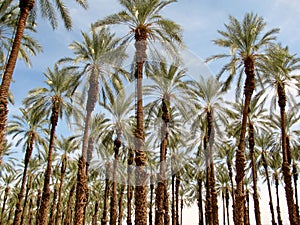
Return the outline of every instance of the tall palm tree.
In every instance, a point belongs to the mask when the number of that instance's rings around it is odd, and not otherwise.
[[[156,189],[156,198],[155,202],[156,206],[155,217],[155,224],[158,225],[167,224],[164,221],[165,212],[164,208],[165,202],[164,203],[165,198],[164,194],[167,190],[166,175],[166,161],[167,151],[169,139],[169,125],[171,113],[170,111],[170,107],[176,107],[183,114],[183,118],[187,114],[184,109],[185,101],[183,96],[186,91],[185,86],[183,80],[185,77],[186,69],[181,69],[179,64],[174,63],[169,66],[168,67],[166,61],[162,61],[157,63],[151,63],[147,66],[146,73],[149,78],[154,82],[154,84],[146,86],[144,92],[146,96],[154,98],[154,101],[150,103],[147,107],[151,108],[155,107],[159,107],[160,116],[162,120],[161,131],[160,130],[161,137],[157,137],[160,142],[160,169],[158,177],[158,185]],[[153,113],[150,110],[149,114]]]
[[[264,47],[272,43],[275,38],[274,34],[278,33],[279,29],[273,29],[263,34],[266,24],[262,18],[252,13],[247,13],[244,17],[242,23],[232,16],[229,17],[229,24],[225,25],[226,30],[224,31],[219,30],[218,33],[223,37],[213,41],[216,45],[230,49],[230,54],[221,54],[210,57],[208,60],[224,58],[230,58],[230,61],[222,69],[218,76],[218,79],[225,71],[229,71],[229,75],[225,82],[224,88],[227,89],[232,81],[237,71],[239,72],[238,83],[239,88],[242,80],[243,71],[246,76],[244,88],[244,106],[241,124],[241,129],[238,147],[236,153],[236,178],[235,209],[234,218],[235,225],[243,224],[244,220],[245,197],[243,189],[243,182],[245,174],[245,139],[247,124],[248,109],[250,104],[252,95],[255,88],[255,69],[257,61],[261,60]]]
[[[222,103],[224,102],[222,97],[224,92],[221,87],[221,83],[212,77],[205,79],[201,76],[199,81],[195,81],[191,83],[191,95],[196,108],[195,115],[195,123],[199,117],[203,117],[206,124],[205,136],[204,141],[204,145],[206,160],[206,176],[207,181],[206,185],[207,189],[206,191],[207,211],[207,224],[219,224],[218,213],[218,206],[217,193],[215,183],[214,148],[216,131],[220,131],[218,128],[221,122],[226,123],[224,112],[224,108],[222,107]]]
[[[19,138],[16,144],[17,146],[21,144],[25,138],[24,149],[26,150],[25,154],[24,163],[24,167],[20,191],[18,195],[18,201],[16,205],[14,220],[14,225],[19,225],[21,221],[22,206],[27,177],[27,171],[30,159],[33,151],[34,145],[41,144],[45,145],[45,141],[41,135],[46,135],[46,130],[43,125],[47,124],[43,114],[36,113],[32,110],[27,111],[23,108],[20,108],[21,116],[17,115],[13,115],[12,120],[8,123],[7,134],[12,136],[13,140]]]
[[[81,73],[84,78],[87,85],[83,85],[86,87],[88,86],[87,97],[85,108],[86,112],[84,123],[84,127],[82,147],[82,154],[78,162],[78,183],[76,187],[76,205],[75,224],[82,225],[84,217],[84,211],[86,198],[85,194],[87,189],[86,164],[88,147],[89,133],[89,129],[91,121],[91,117],[98,100],[104,101],[105,103],[107,95],[113,95],[113,91],[117,92],[120,89],[122,89],[122,81],[118,75],[110,73],[111,67],[116,67],[120,65],[120,61],[126,57],[123,50],[124,46],[118,46],[119,42],[119,39],[115,38],[115,34],[110,33],[109,29],[105,28],[98,30],[91,28],[91,36],[87,33],[82,32],[83,42],[74,41],[69,47],[73,50],[75,57],[62,59],[61,61],[68,62],[73,62],[82,70]],[[99,100],[99,91],[101,93],[101,97]],[[82,93],[86,94],[85,91]]]
[[[134,39],[135,44],[135,73],[137,98],[136,118],[135,141],[135,157],[136,167],[135,174],[136,178],[135,199],[135,224],[145,225],[147,222],[147,188],[146,183],[148,176],[145,170],[147,159],[144,150],[144,141],[145,137],[144,130],[143,101],[142,84],[144,63],[147,59],[146,49],[149,41],[157,41],[165,46],[176,47],[172,44],[182,43],[181,30],[177,24],[170,20],[163,18],[161,14],[161,10],[171,3],[175,2],[175,0],[148,0],[144,1],[136,0],[119,0],[120,5],[125,9],[118,13],[109,16],[96,22],[94,26],[100,26],[116,24],[124,24],[128,26],[130,30],[129,34],[125,38],[124,42],[128,42]]]
[[[29,91],[28,98],[24,99],[24,103],[27,107],[31,107],[38,113],[45,113],[46,115],[50,115],[50,136],[48,150],[47,166],[46,167],[44,177],[44,184],[41,205],[38,214],[37,220],[39,225],[43,225],[47,224],[47,220],[50,200],[50,179],[52,168],[53,152],[55,137],[56,129],[59,118],[63,116],[67,118],[71,118],[71,116],[75,116],[76,114],[75,106],[70,101],[74,90],[78,84],[78,76],[72,75],[74,72],[73,70],[65,69],[60,69],[56,64],[53,70],[47,69],[47,73],[43,73],[47,80],[45,81],[48,87],[39,88]]]
[[[297,214],[294,198],[292,182],[292,178],[290,164],[290,151],[288,151],[287,134],[287,128],[286,111],[285,109],[287,102],[295,102],[293,99],[293,95],[289,92],[291,88],[295,87],[295,83],[298,82],[293,76],[292,73],[300,68],[300,59],[294,55],[290,54],[287,47],[284,48],[278,45],[268,48],[267,53],[267,57],[265,61],[261,63],[261,68],[264,75],[263,83],[267,84],[269,88],[270,87],[274,87],[276,91],[276,95],[273,99],[273,104],[277,98],[278,102],[278,105],[280,109],[280,122],[281,138],[282,160],[282,170],[284,179],[285,187],[286,201],[287,201],[290,224],[293,225],[299,225],[299,217]]]
[[[20,11],[15,34],[11,49],[4,72],[0,88],[0,155],[2,151],[1,149],[4,136],[8,112],[8,100],[7,102],[11,82],[18,55],[19,55],[20,47],[22,41],[25,28],[28,16],[33,8],[37,9],[36,5],[34,0],[20,0],[19,5]],[[71,20],[70,15],[65,4],[61,1],[54,1],[54,3],[49,0],[44,1],[38,1],[38,5],[41,12],[41,15],[49,20],[53,28],[57,28],[58,21],[54,5],[55,4],[63,21],[66,28],[71,29],[72,24]],[[82,7],[87,8],[86,0],[76,0]]]

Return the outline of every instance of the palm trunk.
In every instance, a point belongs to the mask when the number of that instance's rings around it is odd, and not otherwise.
[[[66,155],[63,155],[61,169],[61,174],[60,181],[59,192],[58,196],[57,209],[55,221],[55,225],[60,225],[61,223],[61,208],[62,194],[63,184],[65,172],[66,171],[67,157]]]
[[[152,221],[153,217],[153,198],[154,182],[154,177],[153,173],[150,177],[150,198],[149,213],[149,225],[153,225],[153,219]]]
[[[28,221],[27,225],[32,225],[33,217],[33,209],[32,211],[33,206],[33,202],[32,198],[30,198],[29,203],[29,208],[28,217]]]
[[[132,187],[131,182],[132,168],[131,168],[133,163],[134,157],[133,149],[129,148],[128,159],[128,166],[127,171],[128,175],[127,180],[127,225],[132,225],[132,219],[131,221],[132,211],[131,203],[132,201]]]
[[[202,178],[198,178],[198,201],[197,199],[198,203],[199,217],[199,225],[204,225],[203,209],[203,205],[202,190]]]
[[[47,225],[48,213],[49,209],[50,197],[50,180],[52,168],[52,155],[54,144],[56,127],[58,122],[59,109],[56,101],[54,97],[53,103],[51,119],[51,127],[49,145],[48,153],[47,166],[45,173],[43,190],[41,204],[38,213],[38,225]]]
[[[143,69],[144,63],[147,58],[146,52],[147,46],[147,32],[146,27],[136,28],[135,35],[135,46],[136,50],[135,57],[137,61],[136,63],[135,76],[137,80],[136,88],[137,96],[137,103],[136,114],[137,122],[135,132],[135,164],[136,162],[135,179],[135,224],[142,225],[147,225],[147,185],[148,175],[145,168],[147,162],[147,158],[146,154],[144,150],[144,143],[145,137],[144,133],[143,104],[143,91],[142,93]]]
[[[290,169],[290,166],[288,158],[287,145],[286,138],[287,140],[286,129],[286,115],[285,111],[286,99],[285,89],[284,84],[278,84],[277,87],[278,99],[278,103],[280,108],[281,124],[281,138],[283,159],[282,166],[282,171],[284,179],[285,186],[286,202],[287,200],[288,209],[290,224],[293,225],[299,225],[299,219],[297,215],[294,199],[293,192],[292,181],[292,177]]]
[[[226,204],[227,218],[227,225],[230,225],[229,208],[229,191],[227,187],[226,189]]]
[[[164,207],[165,204],[164,201],[166,199],[165,195],[166,185],[166,161],[167,145],[169,132],[168,128],[168,124],[170,119],[169,109],[169,103],[170,105],[169,99],[162,98],[162,120],[165,122],[162,124],[161,131],[161,135],[160,156],[160,169],[158,177],[158,185],[156,189],[156,197],[155,204],[156,202],[155,213],[155,225],[163,225],[168,223],[164,220],[166,211]]]
[[[114,142],[114,154],[113,173],[113,177],[112,188],[110,206],[110,225],[116,225],[117,221],[117,182],[116,184],[117,169],[119,157],[119,150],[121,146],[120,135],[121,135],[118,131],[117,137]]]
[[[89,86],[87,102],[86,107],[86,112],[84,132],[83,137],[82,150],[82,154],[78,162],[77,184],[76,187],[76,197],[75,210],[76,212],[74,218],[74,225],[83,225],[85,216],[85,209],[87,201],[87,190],[88,192],[87,184],[88,180],[87,179],[87,172],[86,167],[88,147],[89,135],[89,128],[90,128],[92,112],[93,112],[98,98],[99,83],[97,74],[93,70],[89,80]]]
[[[265,171],[267,182],[269,197],[269,202],[270,210],[272,218],[272,225],[276,225],[275,218],[273,203],[271,189],[270,179],[269,177],[267,161],[266,162],[265,153],[266,153],[263,149],[262,153],[262,157],[263,165]]]
[[[2,158],[3,146],[3,142],[4,138],[8,112],[8,95],[10,86],[18,55],[24,31],[26,24],[27,18],[30,12],[34,5],[34,0],[20,0],[19,6],[20,8],[20,13],[17,28],[14,39],[11,51],[2,77],[2,82],[0,88],[0,165],[2,164],[1,160]]]
[[[99,208],[99,204],[97,200],[95,204],[94,213],[92,219],[92,225],[97,225],[97,220]]]
[[[71,187],[69,194],[67,205],[66,214],[66,216],[64,220],[64,224],[67,225],[68,225],[72,224],[72,206],[73,198],[75,191],[75,185],[74,183]]]
[[[183,209],[184,203],[182,197],[181,198],[181,207],[179,208],[181,208],[180,212],[181,210],[180,217],[180,225],[183,225]]]
[[[222,194],[222,198],[223,208],[223,225],[226,225],[226,212],[225,199],[225,195],[224,190],[221,190]]]
[[[235,201],[234,188],[233,177],[232,166],[231,162],[227,157],[227,165],[229,173],[230,181],[231,185],[231,189],[232,203],[233,221],[235,217],[235,215],[234,217],[235,207]]]
[[[173,155],[171,159],[172,167],[172,179],[171,183],[172,181],[171,187],[172,185],[172,193],[171,208],[172,224],[172,225],[176,225],[176,219],[175,202],[175,172],[173,168],[174,166],[174,158]]]
[[[121,186],[120,192],[118,206],[119,204],[119,210],[118,221],[118,225],[122,225],[123,213],[123,198],[124,194],[125,186],[123,183]]]
[[[41,203],[42,197],[42,193],[41,189],[38,189],[37,200],[36,204],[37,206],[36,210],[36,214],[35,218],[36,216],[35,225],[38,225],[38,221],[39,222],[37,218],[38,218],[38,214]]]
[[[27,140],[29,140],[27,145],[26,150],[24,162],[24,168],[23,173],[21,186],[20,191],[18,195],[18,201],[16,204],[15,216],[14,217],[13,225],[19,225],[21,220],[22,206],[23,199],[24,195],[27,177],[27,174],[28,166],[33,150],[33,146],[35,137],[34,133],[31,133]]]
[[[244,225],[250,225],[249,205],[249,191],[247,188],[246,193],[246,205],[244,215],[245,216],[244,221]]]
[[[251,166],[253,181],[253,195],[254,209],[255,213],[256,225],[261,225],[260,207],[259,204],[259,198],[257,186],[257,172],[255,160],[254,151],[255,142],[254,135],[254,127],[252,122],[250,121],[248,125],[249,127],[249,146],[251,162]]]
[[[176,217],[175,215],[176,221],[176,225],[179,225],[179,199],[180,183],[180,176],[179,172],[176,172],[176,176],[175,191],[175,207]]]
[[[206,135],[204,138],[205,160],[206,168],[206,180],[205,184],[206,186],[206,192],[205,211],[205,220],[207,225],[213,225],[212,208],[211,197],[210,180],[211,182],[210,175],[211,171],[210,166],[210,160],[209,155],[210,157],[209,151],[207,147],[208,138]]]
[[[247,122],[248,112],[251,100],[252,95],[255,88],[254,58],[248,56],[244,61],[245,70],[246,78],[244,89],[244,93],[245,97],[244,104],[242,119],[241,130],[238,148],[236,152],[236,178],[235,176],[236,184],[234,210],[234,221],[235,225],[239,225],[244,224],[244,219],[245,199],[245,195],[243,191],[245,172],[245,138],[246,134]]]
[[[105,183],[104,200],[103,213],[101,221],[101,225],[106,225],[107,223],[108,204],[109,194],[110,188],[110,184],[109,180],[110,176],[110,163],[106,163],[106,174]]]
[[[50,212],[49,221],[48,225],[54,225],[55,221],[55,210],[57,203],[56,203],[58,191],[58,183],[56,182],[54,189],[53,197],[52,202],[51,208]]]
[[[276,192],[277,206],[277,211],[278,225],[283,225],[281,217],[280,207],[279,194],[279,185],[278,174],[276,174],[274,175],[275,181]]]
[[[219,224],[218,213],[218,203],[217,192],[215,187],[215,183],[214,162],[214,150],[213,148],[215,136],[214,121],[213,109],[211,109],[211,110],[207,112],[208,132],[209,153],[210,173],[210,187],[211,201],[212,217],[212,221],[214,225],[218,225]]]
[[[7,186],[5,189],[5,190],[4,194],[5,193],[2,205],[1,214],[0,225],[4,224],[3,223],[4,218],[4,214],[6,206],[6,203],[10,189],[11,188]]]
[[[293,178],[295,190],[295,194],[296,206],[296,212],[299,219],[299,210],[298,195],[298,190],[297,186],[298,176],[297,166],[296,163],[293,163],[293,169],[292,174],[293,172]],[[298,224],[300,225],[300,223]]]
[[[24,225],[23,224],[26,212],[28,200],[29,193],[31,188],[32,181],[32,177],[30,176],[28,180],[27,186],[26,189],[25,197],[24,201],[23,208],[22,212],[20,225]]]

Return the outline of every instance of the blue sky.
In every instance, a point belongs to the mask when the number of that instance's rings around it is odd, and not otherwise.
[[[193,53],[196,58],[200,61],[212,55],[224,52],[228,50],[214,46],[211,40],[218,37],[217,30],[224,30],[224,23],[227,23],[229,14],[241,20],[246,12],[253,12],[264,18],[268,25],[267,30],[278,27],[281,30],[278,36],[278,42],[289,46],[292,53],[299,53],[300,49],[300,1],[298,0],[191,0],[180,0],[176,3],[172,4],[163,11],[164,16],[175,21],[183,27],[184,40],[188,51]],[[53,31],[47,21],[39,19],[37,28],[38,32],[34,37],[43,45],[44,53],[32,58],[33,67],[30,69],[25,66],[23,62],[18,61],[16,69],[13,77],[15,81],[12,85],[12,91],[14,92],[17,104],[10,107],[10,112],[15,112],[20,105],[22,99],[30,89],[41,86],[43,79],[42,73],[49,67],[52,68],[55,62],[59,59],[63,57],[72,55],[67,46],[74,40],[81,41],[80,30],[87,32],[91,23],[108,15],[119,11],[120,7],[117,0],[89,0],[89,10],[86,11],[80,8],[70,0],[65,2],[70,8],[74,24],[73,31],[66,31],[61,24],[57,30]],[[212,73],[217,73],[219,68],[223,66],[215,62],[208,65]],[[265,202],[262,212],[264,215],[264,210],[268,210],[268,202]],[[262,220],[267,224],[270,220],[268,215]],[[186,217],[193,218],[189,211],[186,215],[191,215]],[[282,214],[285,217],[284,211]],[[186,221],[186,224],[191,224]]]

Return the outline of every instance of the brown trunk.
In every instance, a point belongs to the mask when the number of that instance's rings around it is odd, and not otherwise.
[[[0,88],[0,166],[2,163],[1,161],[3,149],[3,141],[5,133],[8,111],[8,95],[13,74],[17,60],[20,47],[23,36],[24,30],[26,25],[26,21],[29,14],[34,5],[34,0],[20,0],[19,6],[20,8],[20,13],[16,31],[13,43],[9,57],[2,77],[2,82]]]
[[[229,191],[227,187],[226,189],[226,205],[227,219],[227,225],[230,225],[229,208]]]
[[[125,186],[122,182],[121,186],[119,200],[118,204],[119,206],[119,210],[118,221],[118,225],[122,225],[123,213],[123,198],[124,194]]]
[[[172,193],[171,208],[172,224],[172,225],[176,225],[176,218],[175,203],[175,172],[173,168],[174,161],[174,157],[171,158],[172,164],[172,179],[171,183],[172,181],[171,187],[172,185]]]
[[[99,205],[98,200],[95,204],[94,213],[92,217],[92,225],[97,225],[97,220],[99,208]]]
[[[74,219],[74,225],[84,225],[85,212],[87,200],[88,183],[86,163],[87,161],[88,144],[89,140],[89,128],[90,128],[92,112],[93,112],[98,98],[98,93],[99,85],[98,76],[93,70],[89,79],[89,86],[87,102],[86,107],[86,112],[84,132],[83,137],[82,150],[82,154],[78,162],[78,171],[77,178],[76,195],[75,212]]]
[[[5,209],[6,205],[6,203],[10,189],[11,188],[7,186],[5,189],[5,193],[2,205],[1,214],[0,225],[1,225],[3,224],[4,216]]]
[[[137,101],[136,114],[137,122],[135,132],[135,164],[136,162],[135,179],[135,224],[142,225],[147,225],[147,185],[148,175],[145,168],[147,162],[147,158],[146,154],[144,150],[144,144],[145,136],[144,132],[143,103],[143,90],[142,92],[143,69],[144,63],[147,58],[146,52],[147,46],[147,28],[142,26],[136,29],[135,34],[135,47],[136,51],[135,56],[136,61],[135,76],[137,84],[136,85],[136,95]]]
[[[299,210],[298,195],[298,190],[297,186],[298,176],[297,166],[295,162],[293,164],[293,171],[292,169],[293,177],[294,185],[295,189],[295,193],[296,207],[296,212],[299,219]]]
[[[106,164],[106,172],[105,185],[104,200],[103,213],[101,221],[101,225],[106,225],[108,220],[107,218],[108,208],[108,203],[110,188],[110,180],[109,182],[110,174],[110,164],[108,161]]]
[[[32,177],[30,176],[28,180],[26,191],[25,196],[23,207],[21,218],[21,220],[20,224],[23,225],[24,220],[26,212],[28,200],[29,192],[31,188],[32,181]]]
[[[27,225],[32,225],[33,217],[33,209],[32,211],[33,206],[33,202],[32,198],[30,198],[29,205],[28,221]]]
[[[225,195],[224,190],[221,190],[222,194],[222,198],[223,208],[223,225],[226,225],[226,212],[225,199]]]
[[[270,177],[269,179],[268,167],[267,162],[265,156],[266,153],[263,149],[262,153],[262,157],[263,165],[265,171],[267,183],[269,196],[269,202],[270,210],[272,218],[272,225],[276,225],[275,218],[273,203],[271,190]]]
[[[28,139],[25,156],[24,163],[24,168],[23,173],[21,186],[20,191],[18,195],[18,201],[16,204],[15,216],[14,217],[13,225],[19,225],[21,221],[22,206],[25,189],[26,184],[27,176],[28,165],[32,154],[34,141],[35,137],[34,133],[30,133]]]
[[[233,177],[232,166],[231,162],[229,158],[227,158],[227,165],[229,173],[230,181],[231,185],[231,189],[232,203],[233,221],[234,219],[235,200],[234,195],[235,197],[234,192],[234,188]]]
[[[278,174],[276,174],[274,175],[275,181],[276,192],[277,206],[277,211],[278,225],[283,225],[281,217],[280,207],[279,194],[279,185]]]
[[[61,208],[62,194],[63,184],[65,172],[66,171],[67,157],[66,155],[63,155],[61,169],[61,174],[60,181],[59,192],[58,196],[57,209],[55,221],[55,225],[60,225],[61,223]]]
[[[183,225],[183,209],[184,203],[182,197],[181,199],[181,211],[180,216],[181,220],[180,218],[180,224]]]
[[[214,119],[213,109],[207,112],[208,131],[209,149],[210,170],[210,186],[211,200],[212,216],[212,220],[214,225],[218,225],[219,224],[218,213],[218,194],[216,190],[215,183],[214,161],[214,150],[213,148],[215,136]]]
[[[244,215],[244,225],[250,225],[249,209],[249,191],[247,188],[246,193],[246,203]]]
[[[254,208],[256,223],[256,225],[261,225],[260,207],[259,204],[259,196],[257,186],[257,172],[255,160],[254,151],[255,142],[254,135],[254,127],[252,122],[250,121],[248,125],[249,129],[249,137],[248,142],[249,140],[249,146],[251,162],[251,166],[253,181],[253,196]]]
[[[58,183],[56,183],[54,189],[53,197],[52,202],[52,203],[50,211],[49,221],[48,225],[54,225],[55,221],[55,210],[57,203],[56,203],[58,191]]]
[[[38,213],[38,225],[47,225],[48,213],[49,209],[50,197],[50,180],[52,168],[52,156],[54,144],[56,127],[57,126],[59,111],[59,107],[57,102],[55,98],[53,100],[52,113],[50,121],[51,121],[51,127],[49,144],[48,153],[47,165],[44,178],[44,183],[42,197],[41,204]]]
[[[204,138],[205,162],[206,166],[206,183],[205,181],[206,188],[206,192],[205,211],[205,220],[207,225],[213,225],[212,214],[211,196],[210,181],[211,181],[210,176],[211,171],[210,166],[210,160],[209,155],[210,157],[209,151],[207,147],[208,142],[208,138],[206,135]]]
[[[201,178],[198,178],[198,198],[197,203],[198,201],[199,218],[199,225],[204,225],[203,209],[203,205],[202,190],[202,182],[203,182]]]
[[[129,150],[128,156],[128,160],[127,177],[128,175],[127,180],[127,225],[132,225],[132,219],[131,221],[132,211],[131,203],[132,201],[132,189],[131,180],[132,170],[132,166],[134,159],[134,154],[132,149],[130,147]]]
[[[290,224],[293,225],[299,225],[299,219],[297,215],[296,209],[294,201],[292,182],[292,177],[290,169],[289,158],[289,156],[287,148],[287,144],[286,139],[287,141],[286,128],[286,114],[285,109],[286,101],[286,97],[284,84],[278,84],[277,87],[278,100],[278,104],[280,108],[281,124],[281,138],[283,159],[282,166],[282,171],[284,179],[285,186],[286,202],[287,200],[288,209]]]
[[[117,175],[117,169],[119,157],[119,150],[121,146],[120,135],[118,132],[117,137],[114,142],[114,154],[113,173],[113,177],[112,188],[110,206],[110,225],[116,225],[117,221],[117,181],[116,183]]]
[[[248,57],[244,59],[246,79],[244,89],[244,93],[245,97],[244,104],[242,119],[241,130],[238,148],[236,152],[236,178],[235,176],[236,184],[234,210],[234,221],[235,225],[240,225],[244,224],[245,195],[243,190],[245,171],[245,137],[246,133],[247,123],[248,112],[251,100],[252,95],[255,88],[254,58]]]
[[[176,225],[179,225],[179,199],[180,183],[180,175],[178,171],[176,174],[176,175],[175,196],[175,206],[176,218],[175,216],[176,220]]]
[[[66,216],[64,220],[64,225],[68,225],[72,224],[72,206],[73,198],[75,191],[75,185],[74,183],[71,187],[69,194],[67,205],[66,214]]]
[[[36,216],[35,225],[38,225],[38,219],[37,219],[40,206],[41,205],[42,193],[41,189],[39,189],[38,192],[36,205],[37,205],[36,214],[35,218]]]
[[[164,217],[164,225],[170,225],[170,221],[169,208],[169,196],[167,188],[165,188],[164,199],[164,208],[165,212]],[[167,183],[165,186],[167,187]]]
[[[167,148],[169,131],[168,128],[168,124],[170,119],[169,110],[169,105],[170,103],[168,98],[163,98],[162,101],[162,120],[164,121],[161,127],[161,135],[160,156],[160,170],[158,176],[158,185],[156,189],[156,196],[155,203],[156,205],[155,210],[156,208],[155,215],[155,225],[164,225],[168,223],[164,220],[166,211],[164,206],[167,204],[163,201],[165,201],[166,197],[165,198],[166,186],[166,160]]]
[[[150,177],[150,198],[149,213],[149,225],[153,225],[153,220],[152,222],[153,216],[153,198],[154,182],[154,177],[153,173]]]

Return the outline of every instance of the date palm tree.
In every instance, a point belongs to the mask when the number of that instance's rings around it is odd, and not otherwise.
[[[45,81],[48,87],[38,88],[31,90],[28,95],[24,101],[24,104],[28,107],[33,108],[36,112],[40,114],[45,113],[47,116],[50,115],[50,136],[48,148],[48,152],[47,165],[45,170],[44,179],[44,184],[41,204],[40,208],[38,212],[38,216],[37,220],[39,225],[43,225],[47,224],[47,220],[50,200],[50,180],[52,168],[53,152],[55,137],[56,129],[59,118],[65,117],[70,118],[77,115],[74,104],[72,104],[71,99],[73,92],[78,84],[78,76],[73,75],[75,71],[63,68],[61,70],[56,64],[52,71],[49,67],[44,75],[47,80]]]
[[[76,212],[74,220],[76,225],[83,225],[84,211],[86,198],[85,194],[87,189],[86,164],[88,147],[89,133],[89,129],[91,121],[92,113],[94,110],[98,99],[105,103],[107,95],[111,95],[121,89],[122,89],[122,81],[118,73],[112,73],[112,68],[115,69],[120,65],[122,61],[126,56],[123,50],[124,46],[119,46],[119,39],[115,38],[115,34],[112,34],[106,27],[98,30],[91,28],[91,36],[87,33],[82,32],[83,42],[74,41],[69,47],[73,50],[75,57],[73,58],[65,58],[60,61],[65,62],[72,62],[77,64],[78,70],[81,70],[81,74],[87,85],[83,86],[88,87],[86,104],[85,107],[86,113],[84,121],[84,128],[82,146],[82,154],[78,162],[78,182],[76,188]],[[84,90],[82,94],[86,94]],[[101,93],[100,98],[99,93]]]
[[[182,44],[181,30],[180,26],[170,20],[163,18],[161,14],[161,10],[177,0],[148,0],[144,1],[138,0],[119,0],[120,5],[124,8],[121,12],[114,14],[96,22],[94,26],[100,26],[118,24],[124,24],[128,26],[130,31],[124,38],[124,42],[127,43],[134,39],[135,51],[135,69],[134,74],[137,82],[136,85],[137,98],[136,119],[137,122],[135,132],[136,141],[135,146],[135,157],[136,167],[135,174],[136,178],[135,199],[135,224],[143,225],[147,224],[147,190],[146,182],[148,177],[145,168],[147,161],[146,154],[144,151],[144,142],[145,136],[144,132],[143,99],[142,87],[143,71],[144,64],[147,59],[146,51],[148,42],[152,42],[157,41],[164,46],[171,46],[175,50],[175,44]]]
[[[17,146],[23,142],[25,151],[24,164],[24,168],[22,177],[21,186],[18,196],[18,200],[16,206],[15,214],[14,219],[14,225],[19,225],[21,221],[22,206],[27,177],[27,171],[30,159],[33,151],[34,145],[37,146],[40,144],[46,145],[42,135],[46,135],[46,130],[44,126],[46,124],[46,120],[43,114],[36,113],[32,110],[25,110],[24,108],[20,108],[21,115],[13,115],[12,120],[8,123],[7,134],[12,136],[13,140],[17,140],[16,145]]]
[[[287,47],[284,48],[278,45],[268,48],[267,53],[267,57],[265,61],[261,63],[260,67],[264,76],[263,83],[268,85],[267,88],[273,88],[276,90],[276,94],[272,100],[273,105],[271,106],[276,106],[275,101],[278,100],[278,105],[280,109],[280,122],[281,138],[282,160],[282,170],[284,179],[285,187],[286,201],[287,201],[290,224],[293,225],[299,225],[299,217],[297,214],[294,198],[292,182],[292,178],[290,164],[290,159],[287,140],[288,138],[287,133],[286,106],[287,102],[296,104],[291,93],[291,88],[295,88],[295,85],[298,81],[293,77],[292,73],[300,68],[300,59],[294,55],[290,54]]]
[[[248,110],[253,92],[255,88],[255,74],[256,62],[261,60],[263,49],[275,40],[275,34],[278,33],[279,29],[273,29],[264,33],[263,33],[267,23],[262,18],[252,13],[247,13],[241,22],[232,16],[229,17],[229,24],[225,25],[225,31],[218,30],[218,32],[222,37],[213,41],[216,45],[230,49],[230,54],[221,54],[210,57],[208,60],[227,58],[231,59],[221,70],[218,76],[219,79],[225,71],[229,71],[229,75],[225,81],[224,85],[224,89],[227,89],[234,79],[233,79],[237,72],[239,73],[238,79],[238,88],[241,85],[243,72],[245,72],[246,78],[244,88],[244,105],[241,124],[241,129],[240,136],[236,153],[236,178],[235,206],[234,221],[235,225],[240,225],[244,223],[245,195],[243,189],[243,185],[245,174],[245,138],[247,126],[247,122]]]
[[[21,44],[23,37],[24,32],[26,25],[27,19],[32,9],[38,9],[41,11],[41,15],[49,20],[52,26],[52,28],[56,28],[58,24],[58,20],[55,8],[58,10],[61,18],[63,20],[64,24],[67,29],[71,29],[72,25],[70,15],[63,1],[52,1],[48,0],[44,1],[38,1],[39,4],[35,5],[35,0],[20,0],[19,5],[20,11],[18,19],[17,26],[14,38],[11,49],[5,68],[0,88],[0,156],[2,151],[1,149],[4,136],[8,112],[8,96],[14,70],[19,53]],[[86,0],[76,0],[82,7],[87,8]],[[55,4],[56,8],[52,5]]]

